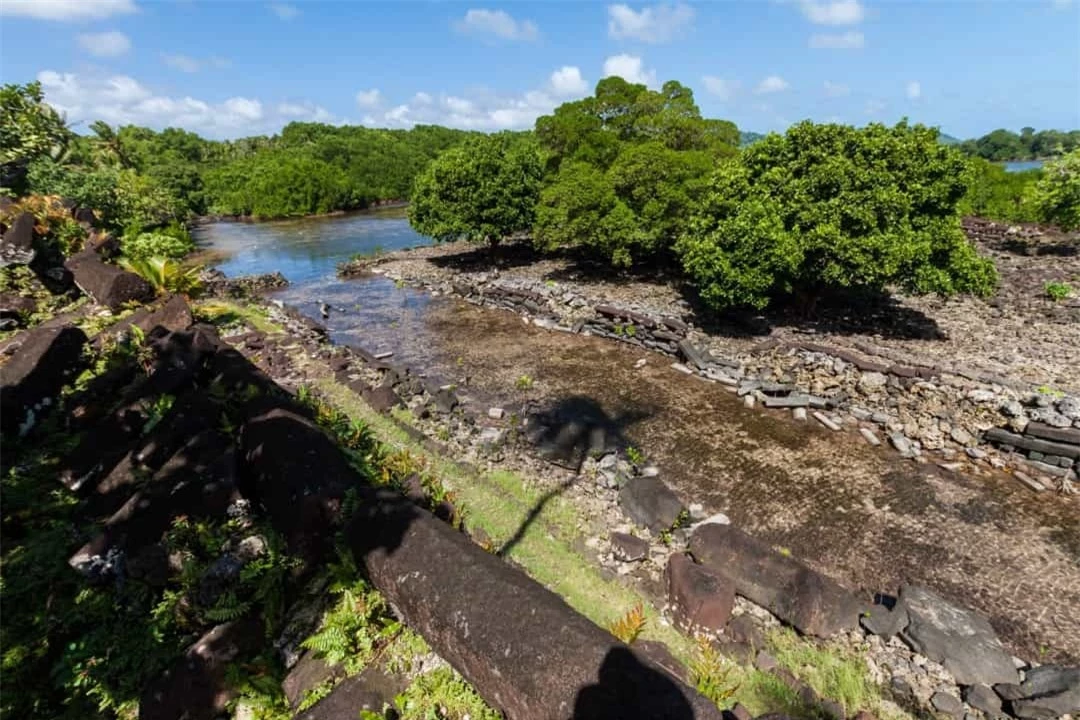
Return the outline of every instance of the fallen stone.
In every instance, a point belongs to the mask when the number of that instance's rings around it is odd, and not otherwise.
[[[68,258],[64,266],[72,273],[76,285],[99,304],[106,306],[116,312],[127,302],[145,302],[154,298],[154,291],[148,282],[138,275],[106,263],[94,251],[83,251]]]
[[[802,407],[794,408],[792,414],[794,419],[798,421],[806,421],[807,417],[807,409]]]
[[[891,610],[883,605],[873,605],[860,619],[860,624],[868,631],[887,640],[893,637],[907,626],[908,620],[907,614],[903,607],[898,605]]]
[[[1080,445],[1075,445],[1038,439],[1017,434],[998,428],[992,428],[984,434],[985,439],[991,442],[1039,452],[1052,455],[1058,455],[1074,459],[1080,459]]]
[[[875,447],[880,445],[880,441],[872,430],[865,428],[860,428],[859,431],[868,444]]]
[[[842,430],[840,426],[820,412],[814,412],[812,416],[827,428],[833,431],[837,431]]]
[[[1051,665],[1045,665],[1027,670],[1023,684],[1011,686],[1014,692],[1010,692],[998,686],[993,687],[998,694],[1007,700],[1007,706],[1012,715],[1023,720],[1052,720],[1063,715],[1075,715],[1080,712],[1080,668]]]
[[[754,662],[756,668],[764,672],[771,672],[777,669],[779,665],[776,659],[764,650],[759,650],[756,655]]]
[[[489,408],[487,413],[490,418],[498,420],[498,419],[502,419],[505,413],[503,409],[498,407]]]
[[[963,716],[964,710],[963,705],[960,699],[949,693],[938,691],[933,694],[930,700],[933,707],[937,710],[959,720]]]
[[[884,374],[880,372],[863,372],[858,382],[859,389],[869,394],[880,392],[886,385],[888,381],[888,377]]]
[[[990,686],[979,684],[965,687],[963,693],[963,699],[967,704],[983,713],[990,720],[995,720],[1004,716],[1001,699]]]
[[[733,583],[720,575],[695,563],[683,553],[676,553],[670,556],[665,572],[667,594],[676,622],[687,630],[702,629],[709,631],[720,631],[726,626],[734,606],[735,594]]]
[[[1076,445],[1080,445],[1080,429],[1055,427],[1041,422],[1028,422],[1023,434],[1042,439]]]
[[[810,396],[793,393],[791,395],[785,396],[766,396],[763,400],[763,405],[768,408],[804,408],[810,405]]]
[[[306,711],[296,716],[296,720],[355,720],[367,713],[381,716],[385,705],[393,706],[395,697],[406,689],[409,677],[402,675],[392,675],[373,665],[357,675],[347,678],[336,685],[328,696]]]
[[[745,408],[752,409],[755,405],[755,399],[754,395],[748,394],[743,396],[743,404]]]
[[[325,682],[341,678],[346,673],[341,665],[330,665],[313,651],[307,651],[292,668],[282,683],[282,689],[290,706],[294,711],[306,697],[308,693]]]
[[[368,390],[362,393],[364,399],[377,413],[386,414],[396,407],[403,406],[400,399],[390,386],[383,384]]]
[[[28,332],[23,341],[9,361],[0,368],[0,427],[5,435],[28,431],[48,406],[55,403],[62,388],[80,368],[82,363],[82,350],[87,341],[87,335],[80,329],[71,325],[58,327],[38,327]]]
[[[895,449],[904,457],[910,457],[914,454],[912,445],[910,440],[901,433],[893,432],[888,434],[889,440]]]
[[[33,214],[28,212],[23,212],[18,215],[0,239],[0,267],[19,264],[23,265],[28,264],[34,259],[36,252],[33,246],[33,233],[36,220]]]
[[[901,636],[913,649],[945,667],[961,685],[1006,683],[1015,682],[1018,676],[1011,659],[987,620],[974,612],[956,606],[924,588],[913,585],[905,585],[900,589],[898,606],[902,606],[908,617],[908,624],[901,632]]]
[[[694,371],[690,368],[685,365],[686,364],[676,362],[671,364],[672,368],[684,374],[693,375]]]
[[[610,537],[613,555],[622,562],[633,562],[645,559],[648,555],[649,545],[647,541],[627,533],[613,532]]]
[[[780,554],[764,543],[729,525],[707,524],[696,528],[690,537],[689,548],[692,556],[704,565],[732,579],[737,593],[764,607],[805,634],[827,637],[839,631],[856,627],[864,605],[847,590],[794,558]]]
[[[16,325],[20,324],[24,318],[32,313],[37,309],[38,305],[37,301],[33,298],[29,297],[25,297],[13,292],[2,292],[0,295],[0,319],[9,320],[15,320]]]
[[[1033,491],[1037,492],[1041,492],[1047,489],[1042,483],[1023,472],[1018,470],[1014,470],[1013,474],[1016,479]]]
[[[683,357],[690,363],[694,365],[701,370],[705,370],[710,364],[710,359],[707,351],[700,350],[687,339],[683,339],[678,342],[678,347]]]
[[[654,477],[636,477],[629,480],[619,492],[619,504],[634,522],[655,532],[671,529],[685,510],[681,501],[662,481]]]

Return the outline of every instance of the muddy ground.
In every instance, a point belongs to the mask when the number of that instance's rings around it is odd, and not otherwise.
[[[790,415],[743,408],[740,400],[720,386],[677,372],[666,358],[607,340],[540,330],[512,314],[446,299],[429,306],[425,337],[430,349],[429,369],[469,380],[462,392],[476,396],[478,404],[502,400],[508,409],[526,398],[545,403],[577,397],[595,401],[660,468],[664,479],[688,502],[702,502],[708,511],[724,511],[736,524],[806,560],[816,568],[871,597],[876,592],[894,592],[901,581],[924,583],[958,603],[986,613],[1004,640],[1022,657],[1076,661],[1080,654],[1080,502],[1076,498],[1032,493],[1009,475],[984,471],[979,476],[964,476],[903,459],[890,450],[871,448],[855,433],[833,433],[814,423],[794,421]],[[514,387],[523,374],[534,378],[531,390]]]

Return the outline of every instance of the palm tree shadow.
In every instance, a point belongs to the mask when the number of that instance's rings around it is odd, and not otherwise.
[[[653,415],[655,411],[650,405],[641,405],[610,416],[596,400],[586,396],[576,395],[563,398],[548,406],[532,412],[527,417],[525,435],[527,440],[535,446],[539,455],[549,461],[579,473],[586,458],[624,449],[630,444],[624,432],[628,427]]]

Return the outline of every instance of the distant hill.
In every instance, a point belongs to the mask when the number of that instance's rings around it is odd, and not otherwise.
[[[964,141],[952,136],[947,134],[943,132],[939,132],[939,142],[946,145],[957,145]]]
[[[746,147],[755,143],[764,138],[765,134],[747,131],[740,131],[740,147]]]

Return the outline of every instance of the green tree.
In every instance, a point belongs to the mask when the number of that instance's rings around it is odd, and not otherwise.
[[[684,266],[706,302],[717,310],[736,305],[763,307],[778,296],[792,294],[802,298],[808,311],[822,294],[842,288],[886,289],[893,284],[913,293],[991,293],[997,281],[992,261],[980,258],[959,227],[958,205],[966,192],[967,170],[965,158],[937,141],[937,130],[902,123],[892,128],[875,124],[862,129],[804,122],[790,128],[785,136],[771,135],[743,151],[739,162],[719,166],[677,246]]]
[[[493,246],[512,235],[529,231],[533,225],[542,172],[539,150],[532,135],[501,133],[472,138],[440,155],[417,177],[408,214],[410,224],[419,232],[441,241],[461,239],[486,242]]]
[[[1040,179],[1030,188],[1028,200],[1043,221],[1055,224],[1066,230],[1080,228],[1080,150],[1075,150],[1059,160],[1047,164]]]
[[[58,112],[45,102],[40,82],[32,82],[25,85],[5,84],[0,90],[0,192],[21,195],[25,190],[26,172],[30,163],[38,158],[47,157],[60,160],[73,135]]]
[[[1038,215],[1028,196],[1028,188],[1042,176],[1042,171],[1037,169],[1009,173],[1001,164],[975,157],[970,159],[971,184],[960,206],[961,215],[971,215],[1004,222],[1033,222],[1039,220]]]

